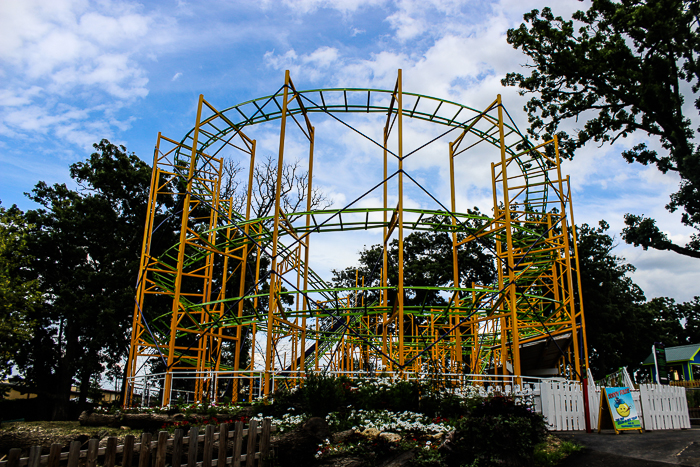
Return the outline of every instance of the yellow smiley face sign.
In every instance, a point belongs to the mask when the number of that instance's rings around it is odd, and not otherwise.
[[[641,429],[641,421],[638,416],[637,412],[630,388],[624,387],[605,388],[604,393],[600,395],[608,401],[604,404],[609,407],[611,417],[616,431],[630,429]]]
[[[624,418],[624,417],[628,417],[630,413],[630,407],[625,403],[621,403],[616,409],[617,413]]]

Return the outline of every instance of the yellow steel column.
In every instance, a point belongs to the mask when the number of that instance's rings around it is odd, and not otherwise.
[[[569,192],[568,198],[569,202],[569,209],[570,215],[574,254],[576,269],[577,286],[579,295],[579,313],[581,317],[581,331],[583,339],[583,359],[586,370],[588,366],[587,337],[585,329],[585,319],[582,295],[579,260],[577,245],[578,244],[577,239],[576,225],[574,219],[572,200],[571,187],[569,177],[567,175],[567,185]]]
[[[133,382],[128,381],[135,376],[137,361],[137,341],[142,329],[140,316],[143,309],[145,289],[145,280],[148,258],[150,251],[151,238],[154,221],[158,182],[159,178],[158,164],[160,148],[161,134],[159,131],[154,153],[151,180],[149,191],[149,201],[147,207],[147,213],[142,246],[139,273],[139,279],[136,297],[136,302],[132,322],[132,332],[130,349],[127,364],[127,372],[126,376],[127,380],[126,387],[122,400],[122,406],[127,407],[130,403],[133,393]]]
[[[576,321],[576,312],[574,300],[573,279],[571,273],[571,267],[569,243],[568,223],[566,221],[566,203],[564,199],[564,194],[561,171],[558,142],[558,138],[555,134],[554,142],[558,183],[559,191],[562,222],[561,226],[564,243],[564,252],[567,277],[568,301],[567,309],[569,310],[570,319],[572,330],[572,341],[574,350],[575,372],[580,379],[582,379],[579,356],[579,351]]]
[[[385,311],[382,315],[382,361],[383,369],[386,369],[388,364],[387,355],[388,351],[387,338],[387,323],[388,315],[386,311],[388,307],[388,249],[389,245],[387,237],[388,229],[387,220],[388,222],[388,184],[387,180],[388,174],[388,156],[387,149],[389,134],[389,124],[391,113],[390,111],[388,117],[384,130],[384,140],[383,155],[384,159],[383,170],[383,226],[383,237],[384,241],[383,248],[383,265],[381,271],[381,288],[382,306]]]
[[[311,221],[311,215],[309,214],[311,210],[313,174],[313,162],[315,134],[315,128],[311,126],[309,137],[310,137],[309,160],[308,176],[307,199],[306,231],[308,232]],[[307,314],[310,309],[306,294],[303,298],[303,310],[301,344],[301,360],[300,371],[303,372],[305,368],[306,340],[306,332]],[[303,273],[304,277],[303,287],[305,291],[308,290],[309,257],[310,239],[310,235],[306,234],[304,240],[305,249],[304,258],[304,269]]]
[[[251,364],[250,362],[251,377],[249,387],[249,402],[252,401],[253,395],[253,388],[254,384],[253,377],[255,366],[255,347],[257,339],[257,321],[254,321],[252,327],[252,332],[251,339],[252,343],[251,348]],[[258,300],[257,294],[259,290],[257,286],[260,276],[261,249],[256,244],[256,262],[254,283],[256,284],[254,292],[256,296],[253,301],[253,307],[257,312]],[[258,227],[259,233],[262,234],[262,229]]]
[[[507,292],[509,299],[511,325],[512,343],[513,373],[520,376],[520,363],[519,334],[518,325],[515,280],[513,249],[510,203],[508,185],[506,151],[504,131],[503,114],[503,107],[500,93],[497,98],[498,102],[498,119],[502,172],[503,187],[504,195],[504,210],[506,227],[508,266],[508,277],[509,283]]]
[[[455,288],[459,288],[459,278],[458,251],[456,227],[457,227],[456,217],[452,214],[451,218],[452,230],[452,248],[453,270],[453,282]],[[461,326],[456,326],[459,322],[460,318],[457,314],[448,311],[448,318],[452,326],[452,317],[454,316],[455,336],[455,353],[454,357],[456,363],[463,363],[463,358],[461,331]],[[454,143],[450,141],[449,146],[450,191],[451,201],[451,210],[453,214],[457,211],[456,206],[454,155]],[[459,310],[460,304],[459,291],[455,289],[453,301],[455,310]]]
[[[498,300],[498,310],[494,310],[494,315],[500,315],[500,317],[493,320],[492,326],[495,340],[497,329],[500,333],[501,339],[501,350],[506,347],[506,326],[504,314],[500,311],[505,307],[503,300]],[[497,230],[499,225],[503,225],[506,223],[501,219],[502,215],[501,211],[498,205],[497,194],[497,187],[496,183],[497,179],[496,168],[496,164],[491,163],[492,177],[492,190],[494,205],[494,220]],[[504,268],[502,233],[496,242],[496,249],[498,264],[497,270],[498,276],[498,290],[503,292],[504,286]],[[505,376],[506,372],[506,363],[507,353],[502,351],[499,353],[500,361],[494,356],[494,374],[497,374],[496,367],[500,363],[502,372]],[[497,165],[501,166],[504,164],[500,163]],[[503,172],[501,172],[501,179],[503,176]],[[495,323],[498,322],[498,327]]]
[[[212,305],[205,305],[201,307],[200,318],[201,329],[206,330],[200,335],[197,367],[197,371],[201,373],[202,377],[197,379],[195,400],[203,400],[205,391],[208,392],[211,382],[206,371],[212,369],[212,349],[216,342],[221,343],[214,336],[216,332],[212,328],[210,324],[214,319]],[[219,167],[215,168],[210,160],[207,164],[211,166],[208,171],[216,169],[214,175],[214,183],[209,194],[211,202],[209,210],[208,242],[211,246],[216,244],[216,232],[215,228],[218,223],[218,213],[220,184],[223,160],[219,158]],[[203,270],[204,282],[202,292],[202,303],[211,303],[212,286],[214,263],[214,255],[210,253],[205,256],[205,266]]]
[[[277,301],[276,294],[280,280],[277,276],[277,261],[279,228],[280,208],[280,196],[282,180],[283,159],[289,86],[290,84],[290,77],[289,70],[285,70],[285,82],[283,96],[283,106],[281,118],[280,137],[275,196],[275,208],[272,249],[270,285],[267,332],[267,344],[264,383],[264,395],[267,396],[270,391],[269,383],[274,350],[273,347],[274,311],[277,305]]]
[[[246,223],[244,226],[244,233],[247,238],[250,234],[250,229],[249,222],[251,214],[251,203],[254,171],[256,147],[256,140],[250,140],[243,135],[241,136],[250,142],[250,150],[249,171],[246,210]],[[249,240],[245,239],[243,244],[242,253],[239,289],[238,297],[243,297],[245,293],[245,281],[246,275]],[[238,338],[237,344],[237,348],[234,354],[234,371],[240,371],[240,354],[243,347],[243,327],[239,324],[236,328],[236,334]],[[239,299],[237,314],[240,322],[243,316],[244,300]],[[233,389],[235,393],[232,398],[233,402],[238,400],[238,379],[234,377]]]
[[[189,219],[192,184],[197,160],[197,148],[202,110],[203,96],[200,93],[196,117],[196,122],[193,134],[192,149],[185,197],[183,201],[183,205],[177,267],[173,299],[167,364],[162,405],[169,405],[171,386],[172,388],[172,365],[174,360],[175,344],[179,311],[184,259],[185,255],[187,231]]]
[[[398,336],[399,340],[399,364],[403,370],[404,360],[404,290],[403,251],[403,145],[402,104],[402,70],[398,69],[397,89],[398,123],[398,167],[399,171],[398,178],[398,276],[397,292],[398,310],[397,324],[399,332]]]

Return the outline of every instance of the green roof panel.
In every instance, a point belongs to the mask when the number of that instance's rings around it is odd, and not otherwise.
[[[688,345],[669,347],[666,348],[666,359],[668,363],[688,361],[693,360],[700,349],[700,344],[690,344]],[[653,355],[651,352],[648,357],[644,360],[643,365],[652,365],[654,362]]]

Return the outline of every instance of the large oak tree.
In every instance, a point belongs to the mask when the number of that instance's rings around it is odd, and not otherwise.
[[[589,10],[576,12],[570,21],[554,15],[551,9],[533,10],[524,16],[525,23],[508,31],[507,41],[531,59],[529,75],[515,72],[508,74],[502,81],[503,85],[518,86],[523,94],[533,94],[526,106],[532,136],[549,138],[558,134],[563,157],[572,157],[577,149],[590,142],[612,143],[635,132],[642,132],[661,143],[662,151],[653,150],[643,143],[630,148],[621,154],[627,161],[656,166],[662,173],[675,172],[681,179],[678,191],[671,196],[666,208],[672,212],[681,210],[683,224],[700,230],[700,154],[689,115],[700,110],[700,31],[700,3],[695,0],[594,0]],[[700,259],[700,237],[696,232],[686,245],[675,244],[658,227],[655,220],[638,213],[627,213],[623,239],[636,246],[672,251]],[[571,136],[561,130],[562,124],[581,121],[584,125]],[[686,105],[686,99],[693,99],[694,109]]]

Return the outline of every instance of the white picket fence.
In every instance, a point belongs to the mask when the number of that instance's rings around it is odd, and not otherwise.
[[[632,389],[632,397],[645,430],[690,429],[690,419],[685,392],[686,388],[656,385],[641,385],[639,390]],[[585,413],[583,405],[583,391],[580,383],[571,381],[553,380],[540,382],[534,392],[536,409],[544,415],[550,429],[554,431],[570,431],[585,430]],[[589,405],[590,425],[592,429],[597,430],[598,420],[601,388],[594,385],[589,377],[588,395]],[[633,387],[630,380],[627,387]]]
[[[643,406],[643,418],[645,429],[650,430],[657,430],[690,428],[690,419],[684,387],[677,387],[647,384],[642,384],[639,391]]]
[[[542,412],[549,426],[550,430],[559,431],[570,431],[585,430],[585,414],[583,400],[583,392],[580,384],[576,382],[564,381],[558,381],[542,381],[540,384],[540,392],[539,396],[541,401]]]

